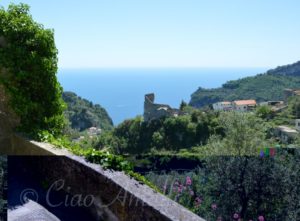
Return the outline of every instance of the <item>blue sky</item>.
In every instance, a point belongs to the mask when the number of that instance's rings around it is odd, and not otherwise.
[[[12,1],[0,0],[0,5],[7,7],[10,1],[15,3],[22,2],[30,5],[32,14],[35,20],[55,30],[56,43],[59,50],[59,67],[64,68],[137,67],[271,67],[294,62],[300,59],[300,1],[296,0],[177,0],[86,0],[82,1],[60,0],[52,0],[48,1],[34,0]]]

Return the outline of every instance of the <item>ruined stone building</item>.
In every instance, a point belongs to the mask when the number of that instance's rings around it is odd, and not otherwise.
[[[163,104],[158,104],[154,103],[155,97],[154,93],[150,93],[145,95],[144,108],[144,121],[149,121],[154,119],[158,119],[162,117],[168,117],[173,116],[175,117],[182,114],[182,112],[178,109],[171,108],[169,105]]]

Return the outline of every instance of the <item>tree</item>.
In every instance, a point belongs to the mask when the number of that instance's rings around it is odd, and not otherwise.
[[[224,125],[225,137],[223,138],[212,136],[207,146],[208,148],[206,153],[204,174],[200,177],[205,177],[205,181],[199,185],[203,194],[208,202],[213,202],[217,205],[217,209],[211,213],[207,213],[210,218],[215,220],[218,216],[222,216],[223,220],[232,220],[232,216],[236,213],[243,220],[254,220],[261,215],[265,217],[265,220],[298,220],[300,216],[298,211],[300,207],[298,181],[299,167],[297,166],[299,162],[299,153],[293,155],[282,150],[274,157],[259,157],[259,150],[269,146],[266,140],[265,126],[261,119],[252,114],[232,112],[222,113],[219,120]],[[199,208],[198,213],[205,214],[205,211],[211,211],[209,206]]]
[[[219,124],[223,126],[224,134],[224,138],[217,136],[213,136],[209,139],[206,152],[209,155],[226,155],[243,156],[247,155],[249,156],[257,154],[258,148],[269,146],[266,140],[266,133],[268,129],[268,125],[261,119],[256,117],[253,113],[224,112],[219,116]]]
[[[182,99],[180,106],[180,110],[183,111],[185,107],[187,107],[188,104],[183,100]]]
[[[53,30],[45,29],[42,25],[35,22],[29,13],[29,6],[24,4],[15,5],[11,4],[7,10],[0,8],[0,82],[5,88],[5,93],[9,96],[10,105],[13,110],[20,118],[20,130],[27,133],[36,133],[43,130],[49,131],[54,135],[59,135],[62,131],[65,122],[63,114],[64,104],[61,97],[62,93],[62,89],[56,77],[57,69],[57,50],[55,46]]]
[[[222,216],[223,220],[232,220],[233,213],[237,213],[242,220],[254,220],[259,216],[264,216],[266,220],[298,220],[300,215],[296,213],[299,208],[299,188],[297,187],[299,168],[297,168],[297,162],[291,154],[283,153],[273,158],[269,157],[262,158],[258,156],[248,157],[250,156],[219,156],[211,157],[206,159],[206,175],[208,180],[205,184],[205,195],[209,201],[214,202],[218,207],[217,211],[213,214],[215,217]]]
[[[290,102],[289,102],[292,108],[292,113],[296,119],[299,119],[300,117],[300,99],[298,96],[290,100]]]
[[[273,117],[273,113],[272,109],[268,106],[267,105],[263,106],[259,106],[256,110],[256,112],[255,112],[257,116],[263,119],[269,119]]]

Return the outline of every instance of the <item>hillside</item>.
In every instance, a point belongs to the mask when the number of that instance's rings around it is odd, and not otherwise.
[[[66,103],[68,107],[65,113],[66,116],[69,120],[73,129],[77,129],[81,131],[94,126],[106,130],[113,129],[113,124],[112,120],[105,109],[98,104],[95,105],[91,102],[78,96],[72,92],[63,92],[63,99]]]
[[[268,74],[280,75],[289,76],[296,76],[300,77],[300,61],[297,62],[293,64],[286,65],[277,67],[277,68],[267,71]]]
[[[255,99],[260,102],[260,101],[273,100],[282,100],[284,97],[283,90],[286,88],[300,88],[300,62],[298,62],[293,64],[279,67],[274,69],[270,70],[263,74],[259,74],[253,77],[248,77],[237,80],[229,81],[224,84],[220,88],[210,89],[200,88],[191,95],[191,100],[189,104],[195,107],[202,107],[219,101],[226,100],[232,101],[238,99]]]

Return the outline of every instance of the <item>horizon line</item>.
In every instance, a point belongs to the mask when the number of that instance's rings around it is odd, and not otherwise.
[[[275,68],[277,67],[259,66],[186,66],[188,67],[182,66],[158,66],[154,67],[140,66],[115,66],[100,66],[98,67],[58,67],[59,70],[71,70],[78,69],[76,70],[85,69],[95,70],[104,69],[214,69],[212,68],[217,69],[270,69]]]

